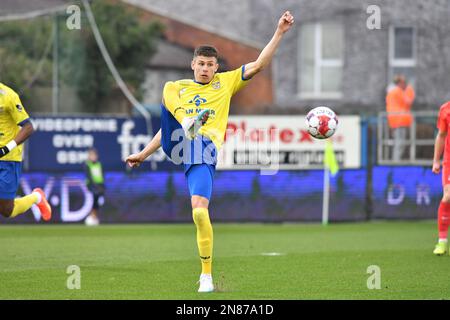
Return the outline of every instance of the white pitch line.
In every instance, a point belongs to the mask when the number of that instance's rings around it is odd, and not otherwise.
[[[261,253],[261,255],[266,256],[279,256],[284,255],[283,253],[275,252],[268,252],[264,253]]]

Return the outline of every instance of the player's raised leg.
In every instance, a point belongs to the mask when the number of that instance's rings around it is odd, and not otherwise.
[[[5,217],[12,218],[24,213],[31,208],[32,204],[37,204],[37,205],[41,212],[42,218],[47,221],[51,218],[51,209],[42,190],[38,188],[34,189],[32,193],[20,198],[16,198],[16,193],[19,186],[19,179],[21,175],[21,163],[17,161],[0,161],[0,214]]]
[[[5,217],[9,218],[13,218],[26,212],[30,209],[33,204],[37,205],[40,211],[42,218],[46,221],[50,220],[51,216],[51,208],[48,203],[42,190],[40,189],[35,189],[32,193],[23,197],[14,199],[0,199],[0,214]]]
[[[197,134],[199,130],[207,121],[209,117],[211,110],[209,109],[204,109],[199,112],[196,116],[190,117],[186,116],[186,111],[179,96],[180,88],[175,82],[170,82],[170,81],[165,84],[163,91],[163,105],[178,122],[181,126],[184,131],[185,135],[188,139],[194,139]]]
[[[193,213],[193,219],[197,229],[197,242],[201,264],[200,286],[197,292],[210,292],[214,291],[214,287],[212,277],[213,236],[213,231],[208,211],[209,201],[211,196],[213,179],[211,170],[207,164],[198,164],[193,166],[186,172],[189,188],[191,195],[191,201]]]

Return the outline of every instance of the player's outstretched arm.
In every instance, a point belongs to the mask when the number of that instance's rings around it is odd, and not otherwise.
[[[277,28],[272,38],[262,51],[256,61],[251,62],[245,65],[244,79],[249,79],[262,70],[270,63],[277,48],[283,36],[292,26],[294,22],[294,18],[290,12],[286,11],[281,17],[278,22]]]
[[[153,138],[142,151],[136,154],[133,154],[127,157],[125,161],[131,168],[136,167],[137,167],[146,159],[157,150],[161,147],[161,128]]]
[[[440,167],[441,165],[440,160],[444,150],[446,135],[447,137],[447,133],[448,132],[439,130],[439,131],[436,137],[434,148],[434,155],[433,159],[432,172],[438,174],[440,173]]]
[[[21,144],[29,138],[34,131],[32,124],[28,120],[21,128],[19,132],[14,139],[10,141],[7,145],[0,147],[0,158],[4,156],[14,149],[17,146]]]

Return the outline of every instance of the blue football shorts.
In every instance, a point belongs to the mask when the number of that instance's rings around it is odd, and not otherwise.
[[[201,164],[192,164],[189,168],[185,173],[187,179],[189,190],[191,197],[195,195],[204,197],[210,200],[212,192],[213,182],[214,180],[215,166],[203,163]]]
[[[21,162],[11,161],[0,161],[0,199],[13,199],[16,197],[16,193],[19,186],[19,182],[21,174],[22,164]]]

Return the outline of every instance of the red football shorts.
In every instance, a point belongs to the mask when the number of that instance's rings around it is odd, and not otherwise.
[[[445,186],[450,184],[450,165],[443,165],[442,168],[442,185]]]

